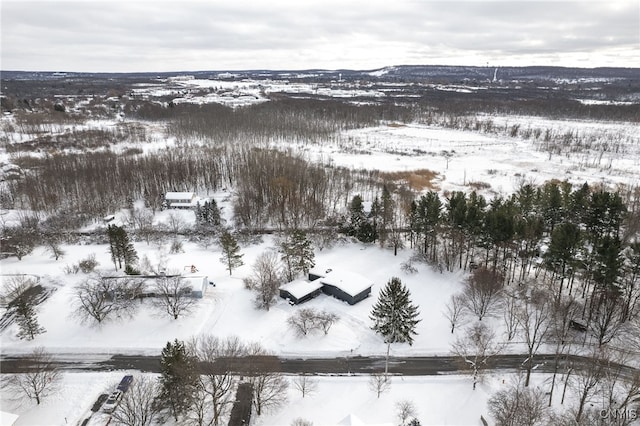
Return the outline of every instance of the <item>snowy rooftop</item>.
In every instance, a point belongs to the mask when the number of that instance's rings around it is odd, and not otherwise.
[[[318,280],[311,281],[300,279],[288,283],[281,286],[280,289],[286,291],[290,294],[297,299],[299,299],[321,288],[323,284]]]
[[[4,426],[7,425],[7,426],[12,425],[16,422],[19,416],[15,414],[3,411],[0,411],[0,425]]]
[[[192,192],[167,192],[165,196],[165,199],[170,200],[180,200],[191,199],[196,195]]]
[[[322,283],[336,287],[340,289],[351,296],[355,296],[367,289],[373,286],[373,282],[365,277],[357,273],[345,271],[338,271],[332,270],[321,279]]]

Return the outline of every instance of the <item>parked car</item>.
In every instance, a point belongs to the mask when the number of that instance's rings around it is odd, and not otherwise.
[[[123,392],[119,390],[116,390],[108,397],[104,404],[102,408],[103,411],[107,413],[112,413],[122,398]]]
[[[123,392],[123,393],[127,392],[127,391],[133,380],[133,375],[127,375],[122,378],[121,383],[117,386],[117,390],[119,390]]]

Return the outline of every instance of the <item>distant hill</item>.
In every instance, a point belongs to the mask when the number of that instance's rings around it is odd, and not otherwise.
[[[505,81],[552,81],[565,80],[570,81],[611,80],[619,79],[636,81],[640,80],[640,68],[575,68],[542,66],[508,67],[441,66],[436,65],[400,65],[371,70],[325,70],[321,69],[299,70],[273,70],[195,71],[127,73],[92,73],[56,72],[1,71],[2,80],[37,80],[87,78],[141,79],[164,78],[188,74],[199,78],[213,78],[236,79],[248,78],[265,79],[338,79],[417,81],[431,80],[448,81],[491,81],[495,79]]]

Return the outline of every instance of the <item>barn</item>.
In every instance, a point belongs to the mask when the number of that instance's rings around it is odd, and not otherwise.
[[[283,285],[279,289],[280,297],[288,300],[292,304],[299,304],[307,301],[319,295],[322,291],[322,283],[318,280],[309,281],[309,280],[298,279]]]

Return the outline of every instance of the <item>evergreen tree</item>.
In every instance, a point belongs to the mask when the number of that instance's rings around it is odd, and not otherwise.
[[[410,299],[410,292],[401,282],[399,278],[393,277],[380,292],[378,300],[374,306],[370,318],[374,323],[372,329],[382,336],[387,344],[387,353],[385,367],[385,375],[388,371],[388,361],[390,346],[393,343],[413,343],[413,335],[417,334],[415,330],[417,323],[421,320],[417,319],[419,314],[418,309]]]
[[[210,201],[205,201],[203,205],[197,204],[195,213],[196,217],[196,222],[199,227],[207,229],[211,229],[216,227],[221,224],[221,218],[219,209],[215,200],[213,199]]]
[[[373,242],[377,239],[377,231],[374,225],[368,219],[364,211],[364,207],[362,199],[360,195],[355,195],[350,204],[349,209],[350,215],[347,223],[344,228],[344,231],[347,235],[356,237],[358,240],[366,243]]]
[[[381,202],[379,206],[380,210],[379,217],[380,215],[380,222],[377,227],[381,246],[384,246],[393,225],[393,221],[395,210],[395,203],[386,185],[384,185],[382,191]]]
[[[423,250],[424,254],[428,256],[429,260],[433,262],[437,262],[437,251],[438,233],[442,220],[442,202],[436,192],[431,191],[419,198],[417,216],[418,227],[423,238],[424,244]]]
[[[36,335],[44,333],[46,330],[39,325],[34,307],[34,302],[31,297],[23,293],[14,301],[15,305],[15,320],[19,327],[19,331],[17,335],[20,339],[33,340]]]
[[[220,243],[222,247],[223,255],[220,259],[222,263],[226,264],[226,268],[229,272],[230,275],[232,275],[232,270],[243,265],[244,264],[242,260],[243,254],[240,254],[240,248],[236,240],[230,232],[224,231],[220,237]]]
[[[133,245],[130,241],[126,230],[122,227],[114,225],[110,225],[107,229],[107,234],[109,238],[110,251],[112,260],[116,269],[121,269],[124,263],[126,270],[132,270],[138,258],[137,253]]]
[[[162,350],[160,363],[161,373],[160,381],[161,385],[160,401],[165,402],[171,410],[175,420],[178,421],[178,416],[186,411],[190,406],[192,397],[198,378],[196,366],[196,359],[188,354],[184,343],[176,339],[172,342],[167,342],[166,346]]]
[[[299,230],[294,230],[280,246],[281,259],[285,265],[287,270],[287,278],[292,281],[299,272],[306,273],[315,265],[314,254],[311,242],[307,237],[305,233]]]
[[[581,233],[579,227],[572,223],[563,223],[555,227],[551,235],[551,240],[547,251],[544,256],[545,261],[547,265],[555,274],[560,276],[559,291],[557,297],[559,301],[563,288],[564,280],[568,277],[570,272],[572,273],[581,239]]]

